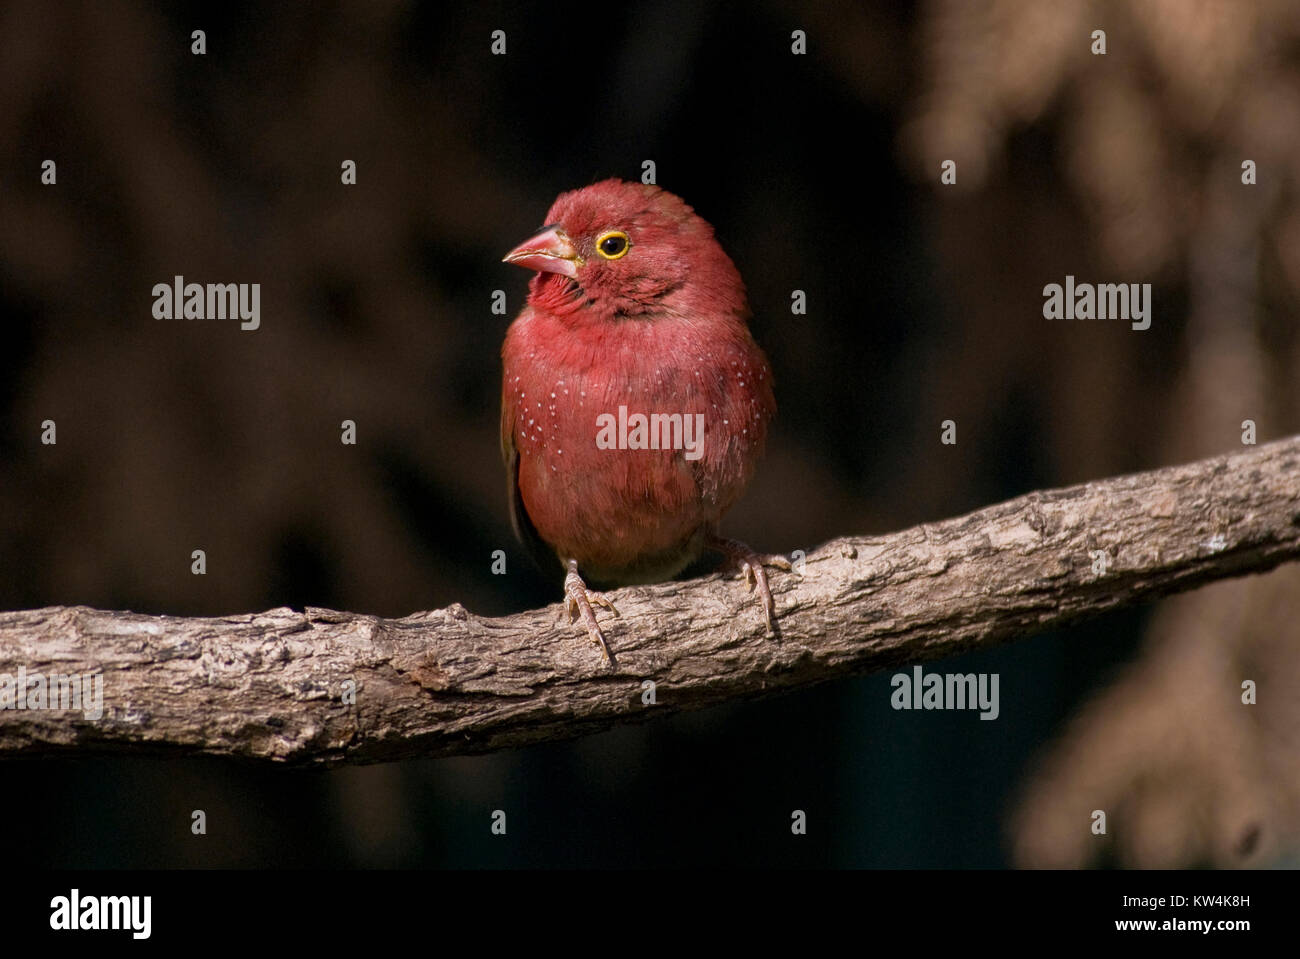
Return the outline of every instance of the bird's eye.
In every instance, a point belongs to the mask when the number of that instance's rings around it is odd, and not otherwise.
[[[597,250],[603,258],[611,260],[617,259],[625,255],[630,246],[629,238],[625,233],[618,231],[613,231],[602,234],[598,239],[596,245]]]

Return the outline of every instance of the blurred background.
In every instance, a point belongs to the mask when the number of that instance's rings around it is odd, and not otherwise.
[[[1246,418],[1265,442],[1300,430],[1300,18],[1290,0],[1145,0],[1141,3],[956,0],[565,5],[511,3],[10,3],[0,21],[0,609],[76,604],[162,614],[213,615],[309,604],[393,616],[460,602],[478,614],[502,614],[559,601],[560,576],[534,569],[510,533],[497,437],[501,338],[523,301],[528,274],[499,259],[538,226],[557,193],[655,162],[658,181],[709,220],[749,285],[755,336],[773,362],[780,413],[758,476],[724,530],[764,550],[810,549],[838,534],[884,532],[956,515],[1024,492],[1239,450]],[[1295,865],[1300,833],[1300,578],[1296,565],[927,668],[1000,673],[1001,716],[892,711],[888,674],[491,756],[312,772],[170,757],[0,762],[0,813],[24,862],[63,867],[830,865],[860,867]],[[261,283],[261,329],[242,333],[236,321],[155,321],[151,287],[180,273],[189,281]],[[1042,288],[1070,274],[1082,282],[1152,283],[1152,323],[1044,321]],[[1259,682],[1259,705],[1240,705],[1241,679]],[[1091,836],[1089,813],[1108,810],[1109,835]],[[508,838],[488,832],[495,808],[509,813]],[[791,836],[790,810],[807,811],[808,835]],[[208,836],[189,833],[194,808],[207,810]],[[957,420],[958,444],[940,445],[942,420]],[[494,549],[508,551],[508,576],[490,574]],[[790,315],[791,290],[807,292],[808,314]],[[358,445],[339,443],[342,420],[357,422]],[[207,575],[190,574],[194,548],[207,550]],[[942,161],[956,161],[957,184],[939,185]],[[495,289],[507,291],[508,317],[490,312]],[[507,55],[490,54],[492,30],[506,31]],[[57,421],[57,446],[39,442],[45,419]],[[356,161],[356,186],[341,184],[342,161]],[[791,53],[793,30],[806,31],[807,55]],[[44,160],[57,162],[57,183],[40,183]],[[192,30],[205,31],[206,54],[191,54]],[[1242,185],[1243,161],[1256,163],[1258,184]]]

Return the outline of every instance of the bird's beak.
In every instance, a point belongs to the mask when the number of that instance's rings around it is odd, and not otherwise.
[[[574,278],[583,261],[566,232],[554,223],[539,232],[513,249],[503,258],[503,262],[513,263],[533,270],[556,273]]]

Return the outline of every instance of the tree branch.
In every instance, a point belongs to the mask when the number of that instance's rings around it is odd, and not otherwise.
[[[1266,570],[1300,556],[1300,436],[1230,456],[1028,495],[964,516],[883,536],[838,538],[807,555],[802,574],[773,572],[781,635],[766,636],[757,602],[733,575],[621,590],[611,594],[623,617],[604,621],[618,664],[609,671],[581,628],[558,621],[559,606],[496,619],[474,616],[460,606],[393,619],[313,608],[207,618],[184,618],[67,607],[0,613],[0,707],[24,670],[27,708],[0,709],[0,756],[107,752],[229,755],[312,766],[482,752],[572,736],[673,711],[748,698],[988,646],[1227,577]],[[36,673],[103,676],[103,717],[32,707]],[[644,682],[654,682],[654,705],[643,704]],[[344,694],[355,683],[355,702]]]

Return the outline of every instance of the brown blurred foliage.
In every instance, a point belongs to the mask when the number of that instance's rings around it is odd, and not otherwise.
[[[491,368],[500,333],[485,314],[461,316],[448,288],[431,282],[420,249],[461,244],[451,263],[496,250],[501,227],[543,201],[485,167],[434,77],[408,76],[399,84],[373,66],[389,55],[403,4],[363,4],[330,14],[302,5],[269,8],[256,45],[228,55],[190,56],[188,35],[148,4],[54,4],[39,17],[13,4],[0,11],[0,150],[9,187],[0,196],[0,257],[9,294],[42,317],[32,363],[20,371],[13,419],[26,431],[47,417],[59,423],[60,445],[33,457],[29,445],[5,461],[0,497],[9,545],[43,554],[32,570],[48,577],[23,592],[167,611],[218,612],[274,602],[282,563],[328,562],[338,593],[370,611],[402,614],[422,592],[431,606],[458,598],[452,589],[429,591],[430,579],[457,581],[455,564],[431,572],[391,501],[386,465],[416,472],[466,515],[499,516],[503,492],[479,479],[498,470],[487,404],[460,388],[465,369]],[[275,317],[256,332],[233,335],[231,326],[149,320],[147,290],[177,273],[197,282],[261,281],[263,314]],[[365,448],[390,452],[401,464],[355,453],[337,441],[344,418],[356,420]],[[59,186],[47,189],[29,174],[36,156],[58,156]],[[187,573],[188,542],[207,549],[210,572],[204,579]],[[357,189],[339,189],[340,158],[355,159],[361,170]],[[47,534],[43,512],[55,509],[62,521]]]
[[[1287,0],[1117,3],[932,2],[926,24],[927,79],[914,116],[901,137],[919,175],[929,177],[944,159],[957,159],[961,188],[981,191],[1009,174],[999,166],[1006,140],[1026,125],[1051,124],[1061,132],[1058,163],[1094,239],[1096,264],[1110,276],[1175,276],[1189,290],[1182,356],[1165,409],[1161,458],[1172,463],[1228,449],[1250,418],[1264,438],[1300,420],[1300,341],[1294,321],[1300,290],[1300,18]],[[1220,584],[1166,603],[1153,623],[1142,655],[1090,704],[1032,777],[1013,827],[1016,859],[1026,865],[1079,866],[1111,854],[1128,867],[1255,865],[1274,861],[1300,840],[1300,572],[1293,565],[1267,575]],[[1089,829],[1094,808],[1108,813],[1109,838],[1093,837]],[[1107,31],[1107,54],[1094,56],[1085,40],[1095,28]],[[1242,705],[1242,681],[1258,684],[1259,705]],[[1258,186],[1242,184],[1243,160],[1257,164]]]

